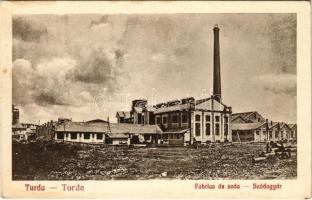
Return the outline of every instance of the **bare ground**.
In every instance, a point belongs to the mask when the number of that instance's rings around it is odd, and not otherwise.
[[[21,144],[13,141],[13,180],[136,180],[159,179],[204,179],[208,180],[217,179],[295,179],[297,176],[297,158],[296,154],[292,154],[291,158],[281,160],[276,158],[260,163],[252,163],[252,158],[259,155],[261,151],[265,149],[264,145],[254,144],[234,144],[228,145],[214,144],[197,148],[182,147],[158,148],[119,147],[89,146],[82,147],[77,145],[44,143]]]

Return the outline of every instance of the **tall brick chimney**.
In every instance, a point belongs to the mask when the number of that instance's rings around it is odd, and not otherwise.
[[[213,95],[216,100],[220,101],[221,99],[221,78],[220,63],[220,59],[219,40],[219,29],[218,25],[215,25],[214,29],[213,27],[214,37],[214,57],[213,66],[214,64],[213,73]]]

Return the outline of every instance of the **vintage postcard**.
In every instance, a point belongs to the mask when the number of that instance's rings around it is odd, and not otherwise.
[[[91,2],[38,2],[4,2],[0,3],[1,131],[1,195],[5,198],[222,198],[311,198],[311,95],[310,4],[306,2]]]

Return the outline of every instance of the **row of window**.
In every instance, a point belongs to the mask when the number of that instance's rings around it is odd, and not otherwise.
[[[280,131],[280,133],[283,133],[281,134],[286,133],[287,133],[288,135],[289,131],[283,132],[285,131]],[[256,132],[256,135],[259,135],[260,133],[260,132],[258,129]],[[264,133],[262,134],[266,134],[266,131],[265,130],[261,131]],[[269,134],[272,134],[272,131],[269,131]],[[290,131],[290,133],[294,133],[294,131]]]
[[[156,116],[156,123],[159,124],[167,124],[167,115],[163,115],[165,116],[160,117],[162,116]],[[179,121],[179,115],[177,114],[171,114],[171,123],[176,123],[176,125]],[[182,115],[181,113],[181,123],[188,123],[188,115],[187,113],[183,113]]]
[[[201,121],[201,116],[200,114],[196,114],[195,117],[195,121]],[[211,120],[211,116],[209,115],[205,115],[205,120],[206,122],[210,122]],[[224,123],[228,123],[229,119],[228,116],[224,116]],[[220,116],[215,116],[215,122],[220,122]]]
[[[80,138],[84,137],[82,138],[85,139],[90,139],[92,135],[92,139],[94,136],[93,132],[92,134],[90,133],[83,133],[85,134],[80,133]],[[77,137],[79,133],[70,133],[72,134],[65,133],[65,137],[71,137],[68,139],[77,139]],[[102,140],[103,138],[103,134],[99,133],[94,134],[96,135],[96,139],[98,140]],[[57,133],[57,139],[64,139],[64,134],[62,133]]]
[[[167,124],[167,115],[163,115],[165,116],[157,116],[156,119],[156,123],[159,124]],[[172,114],[171,117],[171,122],[174,123],[178,123],[179,120],[178,117],[180,115],[176,114]],[[188,114],[184,113],[181,116],[181,123],[188,123]],[[201,115],[197,114],[195,116],[195,120],[196,122],[201,121]],[[206,122],[210,122],[211,120],[211,116],[209,115],[205,115],[205,120]],[[220,122],[220,116],[215,116],[215,122]],[[224,123],[228,123],[229,119],[228,116],[225,116],[224,119]]]
[[[200,136],[201,134],[201,124],[197,122],[196,124],[195,122],[195,134],[196,136]],[[211,134],[211,125],[210,123],[206,123],[205,126],[205,134],[206,136],[210,136]],[[215,135],[218,136],[220,135],[220,125],[221,124],[217,123],[215,125]],[[225,136],[228,135],[228,124],[224,124],[224,134]]]
[[[290,131],[290,136],[288,131],[286,131],[286,132],[281,131],[280,133],[282,134],[279,136],[283,137],[284,133],[285,133],[287,138],[288,137],[291,136],[289,137],[294,137],[294,135],[295,135],[293,131]],[[272,135],[272,131],[269,131],[269,138],[270,138],[274,137]],[[256,132],[257,137],[258,135],[259,137],[260,132],[258,129]],[[265,133],[266,135],[266,131],[262,131],[264,135]]]

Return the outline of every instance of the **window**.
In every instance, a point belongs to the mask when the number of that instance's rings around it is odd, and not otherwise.
[[[228,118],[229,117],[225,116],[224,119],[225,122],[223,123],[228,123]]]
[[[64,139],[64,134],[62,133],[57,133],[57,139]]]
[[[195,121],[200,121],[200,115],[198,114],[196,115],[195,116]]]
[[[161,117],[159,116],[156,117],[156,122],[157,124],[161,124]]]
[[[84,139],[90,139],[90,133],[84,133]]]
[[[228,124],[224,124],[224,135],[228,135]]]
[[[167,116],[163,116],[163,124],[167,124]]]
[[[196,136],[200,136],[200,130],[201,126],[200,128],[200,123],[196,123],[195,126],[195,132]]]
[[[140,113],[136,116],[138,116],[138,124],[141,124],[142,122],[142,114]]]
[[[71,139],[77,139],[77,133],[71,133],[71,137],[70,135]]]
[[[145,124],[144,114],[143,116],[142,114],[141,118],[142,122],[141,120],[141,124]]]
[[[210,122],[210,115],[206,115],[205,118],[207,122]]]
[[[220,122],[220,116],[215,116],[215,120],[216,122]]]
[[[178,123],[178,118],[177,114],[173,114],[172,117],[172,123]]]
[[[218,137],[220,133],[220,125],[219,124],[215,124],[215,133]]]
[[[99,133],[97,133],[96,136],[97,140],[102,140],[103,138],[103,134]]]
[[[272,138],[272,131],[269,131],[269,138]]]
[[[210,136],[210,123],[206,123],[206,135],[209,136]]]
[[[258,129],[256,132],[256,135],[260,135],[258,134],[260,133]]]
[[[182,123],[187,123],[188,121],[188,115],[186,114],[182,114]]]

